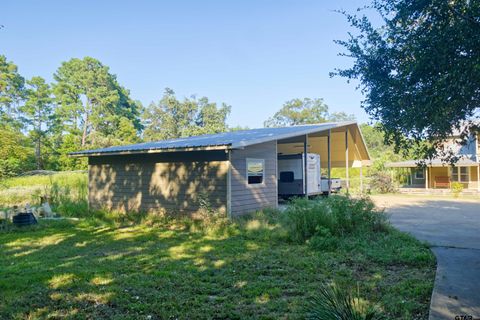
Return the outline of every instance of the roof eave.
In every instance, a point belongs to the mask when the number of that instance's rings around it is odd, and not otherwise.
[[[385,167],[392,168],[413,168],[418,167],[418,163],[409,163],[399,162],[395,162],[393,163],[387,163],[386,162]],[[479,163],[473,161],[471,162],[464,162],[460,161],[454,164],[454,166],[474,167],[479,165]],[[428,167],[447,167],[452,166],[448,163],[426,163],[427,168]]]
[[[114,151],[108,152],[110,151],[98,152],[79,152],[71,153],[67,156],[76,158],[83,157],[104,156],[121,155],[144,154],[166,153],[169,152],[177,152],[200,151],[222,150],[226,150],[231,147],[228,145],[222,145],[218,146],[195,147],[175,148],[150,149],[131,150],[129,151]]]
[[[304,135],[316,133],[326,131],[331,129],[338,128],[355,124],[358,127],[357,123],[354,121],[344,121],[346,122],[335,123],[322,129],[316,128],[306,129],[302,131],[292,133],[288,133],[277,135],[273,138],[271,137],[267,137],[246,142],[244,141],[240,141],[232,144],[232,149],[241,149],[245,147],[262,143],[267,142],[286,139]],[[317,126],[320,124],[316,124],[312,126]]]

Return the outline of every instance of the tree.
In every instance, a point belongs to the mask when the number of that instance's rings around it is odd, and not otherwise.
[[[221,107],[217,107],[217,104],[209,102],[208,98],[203,97],[197,100],[194,98],[192,103],[197,104],[198,112],[195,118],[195,123],[190,130],[189,135],[196,135],[217,133],[224,132],[228,131],[228,127],[226,123],[226,120],[231,111],[231,107],[223,103],[222,103]]]
[[[381,160],[382,163],[394,161],[400,161],[404,159],[401,154],[395,152],[394,147],[385,143],[385,134],[382,128],[381,124],[378,123],[373,125],[363,124],[360,125],[361,132],[366,144],[370,154],[374,160]]]
[[[352,114],[348,114],[342,111],[340,112],[332,112],[328,117],[328,121],[335,122],[351,121],[355,121],[356,119],[354,115]]]
[[[236,131],[249,130],[251,129],[247,126],[236,125],[236,126],[231,127],[231,125],[228,129],[228,131],[232,132]]]
[[[25,171],[33,169],[35,165],[33,149],[29,143],[28,139],[23,135],[21,131],[8,125],[2,126],[0,128],[0,178],[13,176]]]
[[[313,99],[307,98],[301,99],[297,99],[288,100],[279,111],[275,113],[273,117],[264,122],[264,127],[280,127],[298,125],[320,123],[331,121],[344,121],[354,119],[356,118],[352,115],[348,115],[344,112],[340,112],[329,114],[329,107],[324,103],[323,99]]]
[[[226,119],[232,108],[224,103],[219,108],[216,103],[212,103],[205,97],[198,99],[195,97],[187,98],[182,101],[177,99],[173,90],[167,88],[162,99],[156,104],[152,102],[142,115],[145,122],[144,140],[148,141],[169,139],[204,134],[224,132],[228,130]]]
[[[392,147],[385,144],[384,142],[385,138],[384,139],[384,134],[379,124],[369,125],[364,123],[360,125],[361,132],[367,147],[371,156],[375,159],[380,157],[384,154],[391,151]]]
[[[69,153],[74,152],[79,150],[79,143],[82,136],[71,133],[67,133],[57,140],[57,148],[58,152],[57,154],[58,168],[62,170],[70,170],[85,169],[87,166],[87,159],[84,157],[72,157],[68,156]]]
[[[8,124],[17,127],[22,126],[17,117],[18,113],[18,107],[24,96],[24,88],[25,80],[18,72],[18,67],[12,62],[7,61],[7,59],[4,55],[0,55],[0,124],[4,125]]]
[[[87,145],[94,146],[104,146],[98,141],[104,141],[115,135],[122,121],[130,121],[132,125],[137,131],[141,130],[138,107],[134,101],[130,99],[128,90],[120,86],[115,76],[109,72],[109,68],[96,59],[89,57],[82,59],[73,59],[63,63],[54,75],[56,82],[53,87],[59,109],[58,115],[63,118],[67,131],[73,134],[81,133],[80,147],[84,149]]]
[[[312,99],[308,98],[300,99],[296,98],[288,101],[284,103],[283,107],[264,123],[264,127],[279,127],[296,125],[317,123],[326,122],[328,114],[328,106],[324,103],[323,99]]]
[[[52,99],[50,86],[46,83],[44,79],[40,77],[33,77],[32,79],[27,81],[26,98],[25,104],[19,108],[23,116],[23,121],[30,129],[30,136],[35,146],[35,154],[37,169],[42,169],[43,167],[41,150],[47,133],[50,129],[52,121],[53,111]]]
[[[397,150],[406,149],[413,144],[419,145],[417,155],[428,158],[435,157],[442,140],[446,139],[455,130],[461,131],[464,140],[472,130],[479,129],[474,120],[479,118],[477,112],[480,105],[480,1],[461,0],[457,1],[431,0],[374,0],[371,6],[381,17],[384,23],[377,29],[366,14],[360,16],[344,13],[350,23],[359,32],[345,41],[336,41],[348,50],[344,55],[353,58],[353,67],[337,70],[331,75],[339,75],[351,79],[359,79],[361,88],[366,97],[362,104],[369,115],[374,119],[380,121],[385,132],[387,141],[395,144]],[[420,146],[426,140],[429,146]]]

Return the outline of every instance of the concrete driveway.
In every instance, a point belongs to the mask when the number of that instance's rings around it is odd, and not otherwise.
[[[373,198],[377,205],[385,208],[393,225],[403,231],[410,233],[418,239],[430,243],[437,260],[437,270],[434,289],[432,296],[430,315],[429,320],[445,319],[454,320],[456,316],[467,315],[480,319],[480,200],[463,200],[435,198],[416,196],[374,196]]]

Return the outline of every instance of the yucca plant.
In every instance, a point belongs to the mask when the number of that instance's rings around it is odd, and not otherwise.
[[[334,286],[323,285],[320,289],[317,296],[312,299],[309,304],[309,308],[306,318],[310,320],[375,320],[384,319],[384,318],[376,307],[368,306],[365,304],[360,303],[359,299],[355,299],[348,291],[340,289]]]

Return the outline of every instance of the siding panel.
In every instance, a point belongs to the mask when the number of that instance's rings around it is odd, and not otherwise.
[[[272,141],[266,143],[250,146],[240,150],[232,150],[231,155],[231,210],[232,216],[236,216],[267,207],[276,207],[278,202],[277,173],[277,141]],[[246,181],[246,158],[253,158],[264,159],[265,163],[265,181],[263,185],[248,185]]]
[[[105,208],[109,210],[128,211],[142,211],[181,214],[192,214],[200,211],[202,201],[207,203],[212,209],[226,212],[227,185],[227,174],[228,164],[225,152],[205,151],[199,152],[141,155],[129,156],[113,156],[91,157],[89,161],[89,203],[92,208]]]

